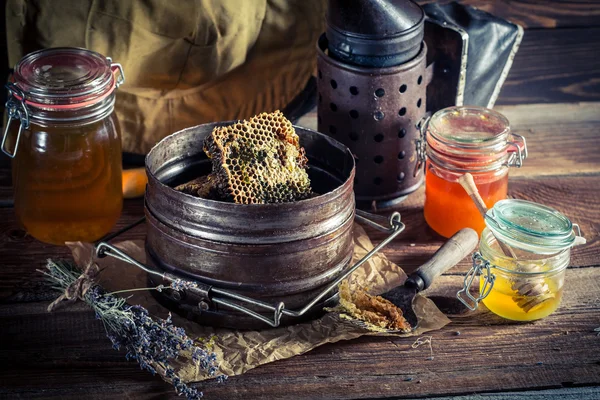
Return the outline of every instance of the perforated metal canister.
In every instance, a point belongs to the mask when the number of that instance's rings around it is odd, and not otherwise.
[[[417,145],[420,135],[417,124],[425,115],[426,87],[431,78],[431,70],[426,68],[426,45],[422,43],[420,52],[410,61],[396,66],[380,68],[367,67],[344,63],[327,55],[327,38],[322,34],[318,44],[318,130],[334,138],[349,147],[356,159],[356,174],[354,186],[358,206],[362,208],[383,208],[394,204],[406,195],[417,189],[423,181],[423,170],[418,168]]]

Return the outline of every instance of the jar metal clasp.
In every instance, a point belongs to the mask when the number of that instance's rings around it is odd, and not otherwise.
[[[575,229],[577,230],[576,233],[575,239],[572,246],[573,247],[583,244],[586,244],[586,240],[585,237],[583,237],[579,224],[572,223],[574,231]]]
[[[110,63],[111,70],[112,70],[114,74],[117,70],[120,74],[116,76],[115,87],[118,89],[121,85],[125,83],[125,77],[123,69],[121,64],[112,62],[112,58],[111,57],[107,57],[107,59]]]
[[[495,280],[495,276],[491,271],[491,265],[479,252],[475,252],[472,257],[473,263],[471,268],[465,276],[462,289],[456,295],[459,301],[472,311],[476,310],[480,301],[487,297],[493,288]],[[484,273],[484,281],[483,285],[480,289],[480,293],[478,297],[474,297],[470,292],[470,289],[476,277],[483,273]]]
[[[522,167],[524,159],[528,158],[528,153],[526,141],[525,137],[514,133],[510,133],[513,137],[518,139],[518,141],[507,142],[510,147],[508,151],[512,153],[511,154],[507,162],[507,167],[515,167],[519,168]]]
[[[25,93],[13,83],[7,83],[6,86],[9,92],[9,96],[5,105],[7,112],[8,118],[0,147],[3,153],[9,157],[14,158],[17,152],[18,147],[21,134],[23,129],[29,129],[29,112],[25,103],[26,99]],[[13,151],[11,153],[6,147],[6,143],[10,126],[13,120],[19,120],[20,123]]]
[[[427,112],[418,122],[416,126],[420,134],[419,139],[415,140],[417,160],[413,174],[415,178],[419,171],[423,166],[426,160],[426,134],[430,119],[431,119],[431,113]]]

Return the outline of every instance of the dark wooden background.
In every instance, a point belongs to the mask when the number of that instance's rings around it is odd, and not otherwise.
[[[525,35],[509,75],[498,99],[497,105],[533,103],[546,103],[592,101],[600,100],[600,20],[600,2],[596,0],[573,1],[565,0],[467,0],[459,2],[474,6],[519,24],[525,28]],[[431,1],[419,1],[422,5]],[[450,2],[444,0],[439,3]]]
[[[533,324],[513,325],[482,310],[471,316],[454,315],[452,324],[434,334],[434,360],[428,361],[428,348],[411,349],[412,340],[362,338],[355,341],[324,346],[305,355],[263,366],[221,385],[206,384],[208,398],[294,398],[416,398],[486,392],[489,399],[496,399],[494,392],[517,391],[521,397],[533,398],[532,391],[552,389],[548,396],[591,399],[600,397],[600,339],[593,331],[600,323],[600,120],[600,1],[480,1],[463,1],[519,23],[526,28],[524,39],[498,101],[499,110],[507,115],[518,134],[527,135],[533,153],[523,169],[511,172],[510,196],[541,202],[561,210],[581,224],[589,243],[574,252],[562,307],[551,317]],[[124,360],[124,354],[111,350],[102,327],[85,306],[78,304],[50,315],[45,311],[50,297],[33,277],[46,258],[68,256],[64,248],[40,244],[20,230],[6,201],[11,195],[10,170],[0,161],[0,398],[137,398],[158,399],[172,396],[172,388]],[[401,211],[408,228],[396,244],[386,249],[385,254],[409,272],[431,255],[443,241],[423,226],[421,190],[402,205]],[[465,260],[455,271],[442,277],[433,290],[434,299],[453,312],[449,302],[469,265]],[[141,200],[127,201],[118,229],[141,216]],[[130,239],[143,239],[144,233],[142,226],[126,236]],[[369,231],[375,241],[382,237]]]

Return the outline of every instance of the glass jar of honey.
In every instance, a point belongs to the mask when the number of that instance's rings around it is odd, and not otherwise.
[[[506,319],[521,321],[530,321],[546,317],[558,308],[562,297],[565,273],[570,261],[570,248],[585,242],[577,225],[572,224],[568,218],[557,211],[539,204],[521,200],[500,200],[485,216],[486,227],[481,235],[479,250],[473,257],[473,265],[465,280],[465,285],[458,295],[459,299],[473,311],[481,300],[490,311]],[[478,274],[480,283],[479,296],[475,297],[470,294],[469,288]]]
[[[481,234],[485,224],[477,208],[469,196],[458,182],[459,177],[468,172],[472,175],[479,192],[488,208],[492,207],[496,202],[507,197],[508,177],[508,169],[512,166],[520,167],[527,154],[526,142],[522,136],[511,133],[508,120],[502,115],[492,110],[480,107],[463,106],[446,108],[435,113],[425,125],[426,147],[426,182],[424,212],[425,220],[432,229],[442,236],[450,237],[462,228],[469,227]]]
[[[27,55],[15,66],[12,82],[7,84],[9,96],[6,106],[8,117],[1,148],[13,161],[14,208],[19,221],[29,234],[41,241],[54,244],[63,244],[67,241],[94,241],[106,234],[115,224],[122,210],[121,157],[121,144],[119,124],[113,112],[115,100],[115,89],[125,81],[121,65],[95,52],[76,48],[55,48],[38,51]]]

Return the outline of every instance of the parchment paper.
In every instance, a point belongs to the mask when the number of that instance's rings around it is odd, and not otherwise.
[[[451,321],[438,309],[432,301],[421,295],[416,295],[413,306],[418,319],[418,327],[410,333],[396,334],[373,332],[358,326],[348,319],[342,318],[335,312],[329,312],[319,319],[286,327],[265,329],[258,331],[240,331],[203,326],[173,314],[174,324],[185,329],[191,339],[202,339],[213,338],[213,351],[217,354],[221,373],[232,376],[241,374],[260,365],[302,354],[324,344],[353,339],[364,335],[383,336],[416,336],[428,331],[440,329]],[[379,252],[349,277],[351,286],[358,285],[368,288],[371,294],[381,294],[403,283],[406,278],[404,271]],[[96,260],[102,270],[99,284],[109,292],[120,290],[147,287],[146,272],[111,257]],[[169,311],[159,304],[147,290],[127,294],[129,303],[143,305],[151,314],[165,319]],[[184,354],[179,360],[179,374],[184,381],[193,382],[210,379]],[[374,246],[360,225],[354,224],[354,238],[355,246],[353,262],[364,256]],[[91,261],[93,246],[85,243],[69,243],[70,248],[77,264],[82,267]],[[143,241],[126,241],[116,245],[139,262],[146,262]]]

